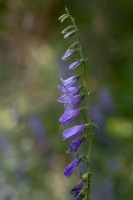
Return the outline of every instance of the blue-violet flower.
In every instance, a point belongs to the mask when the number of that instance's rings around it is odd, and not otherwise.
[[[66,104],[72,104],[73,106],[74,107],[80,104],[82,100],[81,96],[79,95],[74,95],[76,96],[72,95],[64,94],[59,98],[57,100],[58,102]]]
[[[71,86],[78,81],[78,76],[73,76],[65,80],[62,79],[64,78],[60,78],[60,81],[63,83],[64,87],[70,87]]]
[[[72,87],[67,87],[69,88],[65,87],[58,86],[59,91],[62,93],[66,94],[70,94],[75,95],[79,93],[80,89],[78,86]]]
[[[84,62],[81,60],[77,60],[79,61],[76,61],[70,64],[68,68],[70,70],[72,70],[76,68],[82,64],[80,63]]]
[[[62,125],[65,126],[69,124],[74,121],[76,117],[80,114],[80,109],[78,108],[71,110],[64,113],[59,119],[60,122],[62,122]]]
[[[75,158],[72,163],[69,164],[64,171],[64,173],[65,177],[69,178],[72,174],[73,172],[79,164],[80,162],[81,161],[77,158]]]
[[[81,178],[76,184],[76,186],[70,191],[71,195],[75,197],[81,192],[83,185],[83,180]]]
[[[63,56],[62,55],[62,60],[66,60],[70,58],[74,53],[76,51],[71,50],[67,50]]]
[[[85,125],[83,124],[79,125],[76,125],[70,128],[69,128],[62,133],[63,138],[64,140],[66,139],[70,140],[68,139],[72,139],[76,137],[82,132],[84,131],[85,127]]]
[[[83,141],[82,137],[80,137],[78,138],[71,143],[69,147],[69,151],[68,149],[69,152],[72,151],[74,152],[77,151],[78,148]]]

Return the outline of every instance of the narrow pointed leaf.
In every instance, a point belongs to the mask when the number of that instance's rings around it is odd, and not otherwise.
[[[102,175],[96,170],[93,170],[92,173],[98,177],[98,178],[103,179]]]
[[[100,129],[99,125],[95,122],[92,122],[91,125],[93,126],[99,130],[100,130]]]

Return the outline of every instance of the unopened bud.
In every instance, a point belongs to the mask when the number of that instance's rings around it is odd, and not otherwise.
[[[67,39],[72,36],[78,31],[76,30],[72,30],[74,31],[68,32],[69,33],[65,34],[64,39]]]

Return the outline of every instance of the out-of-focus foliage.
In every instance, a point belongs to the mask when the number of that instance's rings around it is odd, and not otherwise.
[[[86,70],[86,81],[89,89],[93,91],[91,97],[91,112],[92,120],[96,121],[101,127],[101,132],[94,130],[93,149],[92,153],[93,165],[94,170],[98,170],[102,176],[97,177],[93,172],[92,197],[96,200],[133,200],[132,190],[133,182],[133,114],[133,47],[133,2],[128,0],[103,1],[97,0],[73,0],[69,1],[61,0],[0,0],[0,200],[16,200],[20,199],[25,200],[42,200],[46,199],[65,200],[69,198],[69,191],[75,184],[78,178],[76,176],[68,180],[63,177],[63,170],[68,163],[71,162],[73,155],[66,155],[64,151],[68,149],[69,142],[63,142],[61,134],[62,128],[58,120],[64,109],[55,101],[59,96],[57,89],[59,82],[59,74],[65,75],[68,66],[61,61],[61,57],[71,42],[68,40],[64,41],[61,32],[65,25],[58,22],[58,17],[63,14],[65,5],[69,8],[70,12],[74,16],[80,31],[85,56],[88,57],[88,67]],[[79,150],[83,151],[87,146]],[[80,166],[84,170],[84,165]]]

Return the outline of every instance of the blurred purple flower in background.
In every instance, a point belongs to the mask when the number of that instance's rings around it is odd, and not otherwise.
[[[112,97],[108,89],[103,87],[104,88],[101,88],[98,94],[98,104],[100,104],[100,105],[103,109],[105,112],[111,112],[113,110],[114,106]]]
[[[94,122],[98,123],[99,126],[102,126],[104,123],[104,116],[101,110],[99,105],[94,104],[92,105],[91,106],[91,115],[92,121],[96,121]]]
[[[9,154],[11,150],[11,146],[9,141],[7,137],[5,135],[1,135],[0,138],[0,152],[1,152],[7,155]]]
[[[39,151],[44,152],[48,150],[51,146],[51,145],[48,139],[47,133],[40,120],[38,116],[36,115],[32,115],[29,120],[29,124],[36,141],[37,145]]]
[[[105,128],[105,125],[108,118],[108,114],[112,112],[114,108],[114,106],[112,98],[110,92],[107,88],[102,87],[99,91],[97,97],[97,101],[96,103],[91,105],[91,117],[92,121],[95,121],[101,128],[101,129],[97,134],[102,144],[107,144],[108,139],[108,135]]]
[[[15,171],[16,181],[19,182],[26,181],[26,169],[24,165],[24,161],[20,158],[19,157],[16,163]]]

